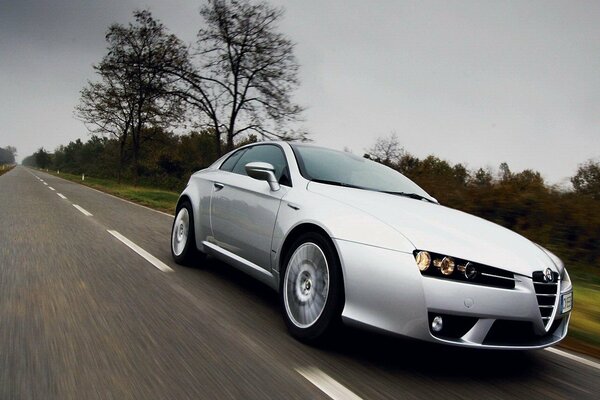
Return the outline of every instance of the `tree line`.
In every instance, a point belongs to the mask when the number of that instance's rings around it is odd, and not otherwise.
[[[219,156],[214,146],[214,134],[209,130],[200,132],[194,131],[187,134],[178,134],[159,128],[148,128],[144,135],[152,136],[153,140],[146,143],[141,149],[137,157],[136,176],[132,173],[133,165],[129,162],[133,157],[131,146],[125,146],[125,152],[119,139],[93,135],[87,142],[79,139],[58,147],[51,153],[42,148],[23,160],[24,165],[74,174],[91,176],[156,187],[180,192],[193,172],[205,168],[215,161]],[[244,141],[237,142],[241,145],[258,140],[256,136],[249,135]],[[114,162],[123,156],[127,167],[122,171],[123,165]]]

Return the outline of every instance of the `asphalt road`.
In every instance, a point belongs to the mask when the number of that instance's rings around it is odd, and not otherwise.
[[[317,348],[301,344],[288,335],[279,311],[276,293],[224,264],[211,260],[195,268],[180,267],[172,261],[169,248],[171,217],[34,170],[18,167],[0,178],[0,399],[187,399],[271,399],[304,399],[341,398],[385,399],[458,398],[597,399],[600,392],[600,370],[547,351],[513,352],[476,351],[427,344],[346,328],[338,339]],[[173,269],[169,273],[159,269],[107,231],[116,231]]]

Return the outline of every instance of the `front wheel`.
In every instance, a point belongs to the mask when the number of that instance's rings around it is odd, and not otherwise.
[[[317,233],[308,233],[299,237],[292,246],[285,259],[280,286],[280,298],[282,305],[285,322],[291,334],[298,339],[309,342],[315,342],[325,337],[338,324],[343,304],[343,285],[340,266],[335,250],[329,240]]]
[[[202,258],[202,254],[197,249],[195,241],[193,212],[189,201],[184,201],[178,208],[172,229],[171,240],[171,249],[172,255],[176,263],[183,265],[190,265],[194,262]]]

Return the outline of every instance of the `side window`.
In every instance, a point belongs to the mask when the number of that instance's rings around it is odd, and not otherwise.
[[[284,185],[291,186],[291,182],[284,153],[278,146],[272,145],[256,145],[247,150],[241,157],[235,166],[232,172],[244,175],[246,176],[245,165],[251,162],[265,162],[273,165],[275,169],[275,174],[280,183]]]
[[[222,170],[231,172],[233,169],[236,163],[240,158],[247,150],[248,149],[243,149],[238,151],[233,154],[221,165],[220,169]]]

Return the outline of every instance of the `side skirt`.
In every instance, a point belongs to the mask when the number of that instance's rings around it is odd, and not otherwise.
[[[279,285],[276,277],[270,272],[253,263],[252,263],[241,257],[213,243],[207,241],[203,241],[202,244],[206,253],[228,264],[229,264],[245,273],[258,280],[277,291]]]

